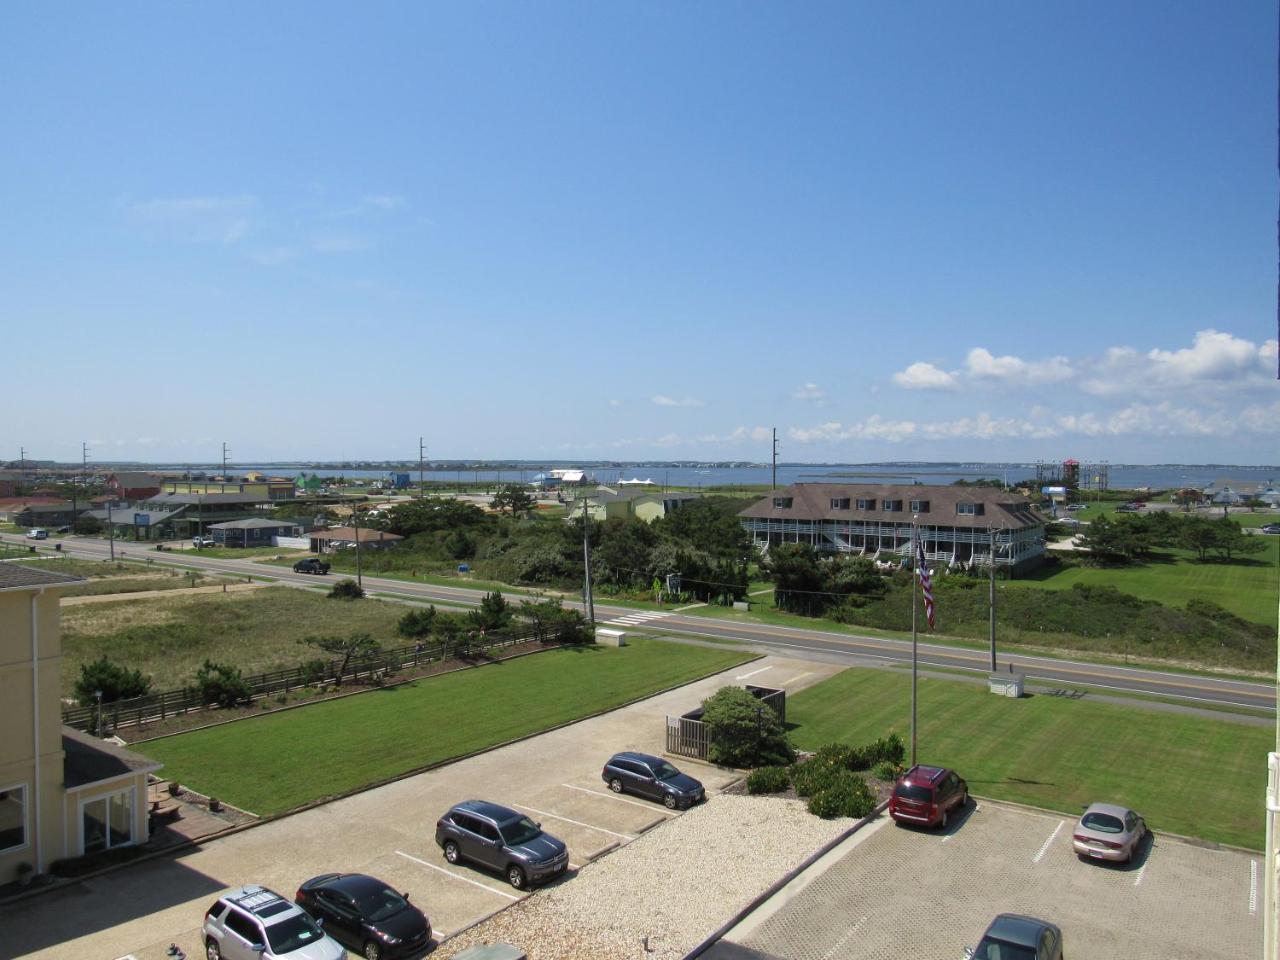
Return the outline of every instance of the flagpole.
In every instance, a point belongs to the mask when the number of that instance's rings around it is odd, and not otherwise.
[[[910,763],[913,768],[916,764],[917,744],[917,673],[918,663],[917,640],[917,582],[919,574],[918,568],[917,525],[918,516],[913,516],[911,546],[911,558],[912,580],[911,590],[912,602],[912,664],[911,687],[911,736]]]

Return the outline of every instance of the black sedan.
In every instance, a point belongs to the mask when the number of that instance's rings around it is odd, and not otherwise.
[[[406,895],[398,893],[381,881],[367,875],[331,873],[315,877],[302,884],[295,896],[295,902],[314,918],[322,922],[326,933],[370,960],[407,956],[424,950],[430,945],[431,927],[423,912],[410,904]]]

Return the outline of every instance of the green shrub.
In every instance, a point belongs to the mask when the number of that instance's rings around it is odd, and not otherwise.
[[[226,664],[218,664],[206,659],[196,675],[195,687],[204,703],[227,707],[251,700],[251,693],[247,684],[243,679],[240,669]]]
[[[903,768],[901,764],[890,760],[881,760],[871,768],[872,774],[878,779],[884,781],[894,781],[899,775]]]
[[[433,604],[423,609],[411,609],[402,616],[397,625],[397,631],[400,636],[411,639],[421,639],[431,634],[437,612]]]
[[[720,689],[703,703],[703,722],[707,724],[710,742],[708,758],[714,763],[738,767],[788,764],[794,759],[794,753],[776,712],[740,687],[729,686]]]
[[[78,702],[83,706],[94,706],[97,701],[96,693],[101,692],[103,703],[143,696],[150,691],[151,682],[137,670],[132,670],[113,662],[104,655],[94,662],[82,665],[80,669],[81,674],[75,685],[75,691]]]
[[[876,801],[864,779],[846,770],[841,770],[833,774],[831,783],[811,796],[808,805],[809,811],[815,815],[824,818],[844,817],[859,818],[867,816],[876,807]]]
[[[863,748],[863,753],[867,762],[867,766],[859,769],[866,769],[879,763],[887,761],[896,764],[901,764],[905,758],[906,752],[905,745],[899,735],[892,732],[887,738],[881,738]]]
[[[858,765],[863,761],[859,750],[846,744],[835,742],[821,746],[815,753],[813,760],[850,770],[862,769]]]
[[[799,797],[809,797],[833,786],[840,775],[849,772],[845,767],[829,759],[820,759],[817,755],[791,767],[791,779]]]
[[[790,776],[786,767],[778,766],[766,766],[752,771],[747,778],[746,786],[749,794],[760,794],[784,792],[790,786]]]
[[[362,599],[365,595],[363,590],[354,580],[344,579],[335,583],[327,596],[332,599],[349,600]]]

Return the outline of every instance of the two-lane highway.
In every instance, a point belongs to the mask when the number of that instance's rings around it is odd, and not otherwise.
[[[1135,693],[1181,699],[1191,704],[1236,706],[1274,712],[1276,701],[1275,684],[1148,668],[1094,663],[1026,654],[1013,648],[1001,651],[999,670],[1014,669],[1032,679],[1053,681],[1119,693]],[[851,663],[873,661],[902,663],[911,661],[911,642],[823,630],[723,620],[694,613],[662,612],[644,623],[644,630],[723,642],[730,641],[795,658]],[[245,560],[210,558],[193,551],[158,551],[146,545],[116,541],[116,554],[130,559],[192,567],[218,573],[244,576],[269,577],[287,585],[313,587],[329,582],[332,578],[293,573],[292,569]],[[430,602],[478,605],[483,590],[418,583],[366,575],[362,579],[367,590]],[[920,665],[971,671],[980,675],[990,671],[987,652],[932,642],[920,642],[918,652]],[[62,541],[63,552],[79,558],[103,559],[109,556],[110,544],[95,538],[68,538]],[[636,617],[640,610],[595,603],[597,622]],[[0,540],[31,546],[31,542],[18,536],[0,535]],[[568,600],[566,605],[578,608],[582,605]]]

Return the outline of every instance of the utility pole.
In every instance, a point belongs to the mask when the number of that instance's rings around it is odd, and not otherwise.
[[[361,554],[360,531],[358,520],[358,505],[353,504],[352,509],[352,518],[355,535],[355,543],[357,571],[357,582],[358,586],[362,591],[362,569]]]
[[[595,625],[591,572],[589,533],[587,502],[584,496],[579,499],[582,509],[584,564],[584,601],[587,613],[588,622],[593,632]]]
[[[425,497],[424,464],[425,449],[424,444],[424,438],[420,436],[419,441],[419,475],[420,497]]]
[[[227,475],[227,467],[229,450],[225,440],[222,444],[222,469],[221,474],[222,478],[221,491],[225,493],[225,483]]]
[[[114,526],[112,518],[112,500],[108,499],[107,505],[109,538],[110,548],[110,556],[113,563],[115,559],[114,542]]]
[[[20,473],[25,480],[26,476],[25,459],[25,447],[20,447]]]
[[[772,474],[771,489],[776,490],[777,482],[776,483],[777,463],[777,453],[778,445],[777,432],[776,427],[772,429]]]
[[[993,674],[997,671],[996,650],[996,562],[997,530],[993,527],[989,528],[990,548],[989,595],[989,628],[990,650],[990,669]]]

